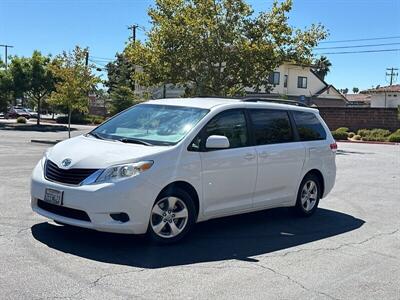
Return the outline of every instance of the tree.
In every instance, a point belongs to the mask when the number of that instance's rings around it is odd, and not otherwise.
[[[112,115],[116,114],[128,108],[137,102],[138,102],[135,97],[132,90],[129,87],[121,85],[112,90],[110,94],[110,111]]]
[[[340,92],[343,94],[347,94],[349,90],[348,88],[343,88],[345,89],[340,89]]]
[[[134,96],[135,85],[135,81],[133,77],[135,69],[135,66],[131,62],[126,56],[125,52],[116,55],[116,60],[107,64],[106,67],[108,75],[108,80],[104,83],[108,87],[108,91],[110,98],[111,113],[115,114],[131,106],[139,100]]]
[[[128,45],[126,51],[128,57],[132,64],[140,66],[143,71],[134,73],[140,85],[147,87],[168,83],[184,86],[188,95],[242,95],[248,86],[258,91],[262,88],[268,86],[268,75],[278,66],[286,61],[311,63],[312,50],[327,34],[322,25],[313,25],[307,30],[296,29],[288,24],[288,14],[292,7],[292,0],[286,0],[281,3],[274,2],[270,11],[254,15],[253,10],[244,0],[155,0],[155,6],[148,11],[153,26],[149,32],[146,42],[137,41]]]
[[[4,67],[4,63],[0,60],[0,112],[5,112],[8,106],[12,99],[12,79],[10,75],[10,72],[7,72]]]
[[[11,60],[8,70],[12,79],[12,89],[14,98],[23,98],[27,96],[34,101],[37,106],[38,115],[37,124],[40,125],[40,115],[42,102],[54,89],[55,79],[49,67],[51,62],[51,56],[44,56],[38,51],[34,51],[31,57],[20,57],[14,56]]]
[[[57,80],[55,87],[55,91],[51,93],[49,101],[55,104],[67,107],[68,113],[68,135],[71,136],[70,132],[71,116],[73,111],[88,112],[88,94],[96,89],[96,84],[100,82],[100,79],[93,74],[90,67],[85,65],[85,59],[87,50],[77,46],[72,52],[65,52],[54,59],[51,69]]]
[[[352,90],[354,94],[358,93],[359,92],[359,88],[355,87],[354,86]]]
[[[106,68],[108,76],[108,80],[104,84],[108,87],[108,92],[110,93],[122,86],[129,88],[133,92],[135,88],[135,82],[132,76],[134,72],[135,68],[133,64],[129,60],[124,52],[122,53],[116,53],[116,60],[107,64]]]
[[[316,73],[323,81],[329,72],[332,65],[328,58],[325,56],[321,56],[320,58],[316,59],[314,63],[316,69]]]

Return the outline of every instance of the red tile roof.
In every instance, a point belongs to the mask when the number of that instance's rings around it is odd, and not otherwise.
[[[387,86],[379,87],[362,91],[360,92],[363,93],[374,93],[391,92],[400,92],[400,84],[396,84],[396,85]]]
[[[347,100],[351,102],[356,101],[370,102],[371,96],[372,95],[366,94],[346,94],[346,96]]]

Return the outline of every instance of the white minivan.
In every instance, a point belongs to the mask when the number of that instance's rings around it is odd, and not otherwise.
[[[133,234],[147,234],[154,241],[164,243],[175,242],[185,236],[195,223],[215,218],[278,207],[292,207],[300,216],[311,216],[316,210],[320,199],[326,196],[333,188],[336,174],[335,155],[337,146],[329,130],[316,109],[298,106],[257,101],[218,98],[157,99],[136,105],[110,119],[87,134],[63,141],[48,150],[33,171],[31,185],[31,208],[39,214],[60,223],[109,232]]]

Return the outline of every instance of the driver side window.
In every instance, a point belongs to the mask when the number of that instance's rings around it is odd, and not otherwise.
[[[207,124],[205,128],[204,139],[203,143],[205,144],[205,142],[209,136],[214,135],[220,135],[224,136],[228,138],[230,144],[230,148],[236,148],[248,146],[249,142],[246,123],[246,119],[243,111],[239,110],[231,110],[229,111],[223,112],[215,117]]]

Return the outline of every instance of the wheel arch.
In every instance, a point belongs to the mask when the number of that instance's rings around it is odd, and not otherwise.
[[[157,197],[157,200],[163,194],[171,191],[175,188],[179,188],[186,191],[191,197],[193,199],[196,210],[196,219],[198,218],[200,210],[200,203],[198,194],[195,188],[189,183],[185,181],[174,181],[169,184],[163,188],[160,192]]]

